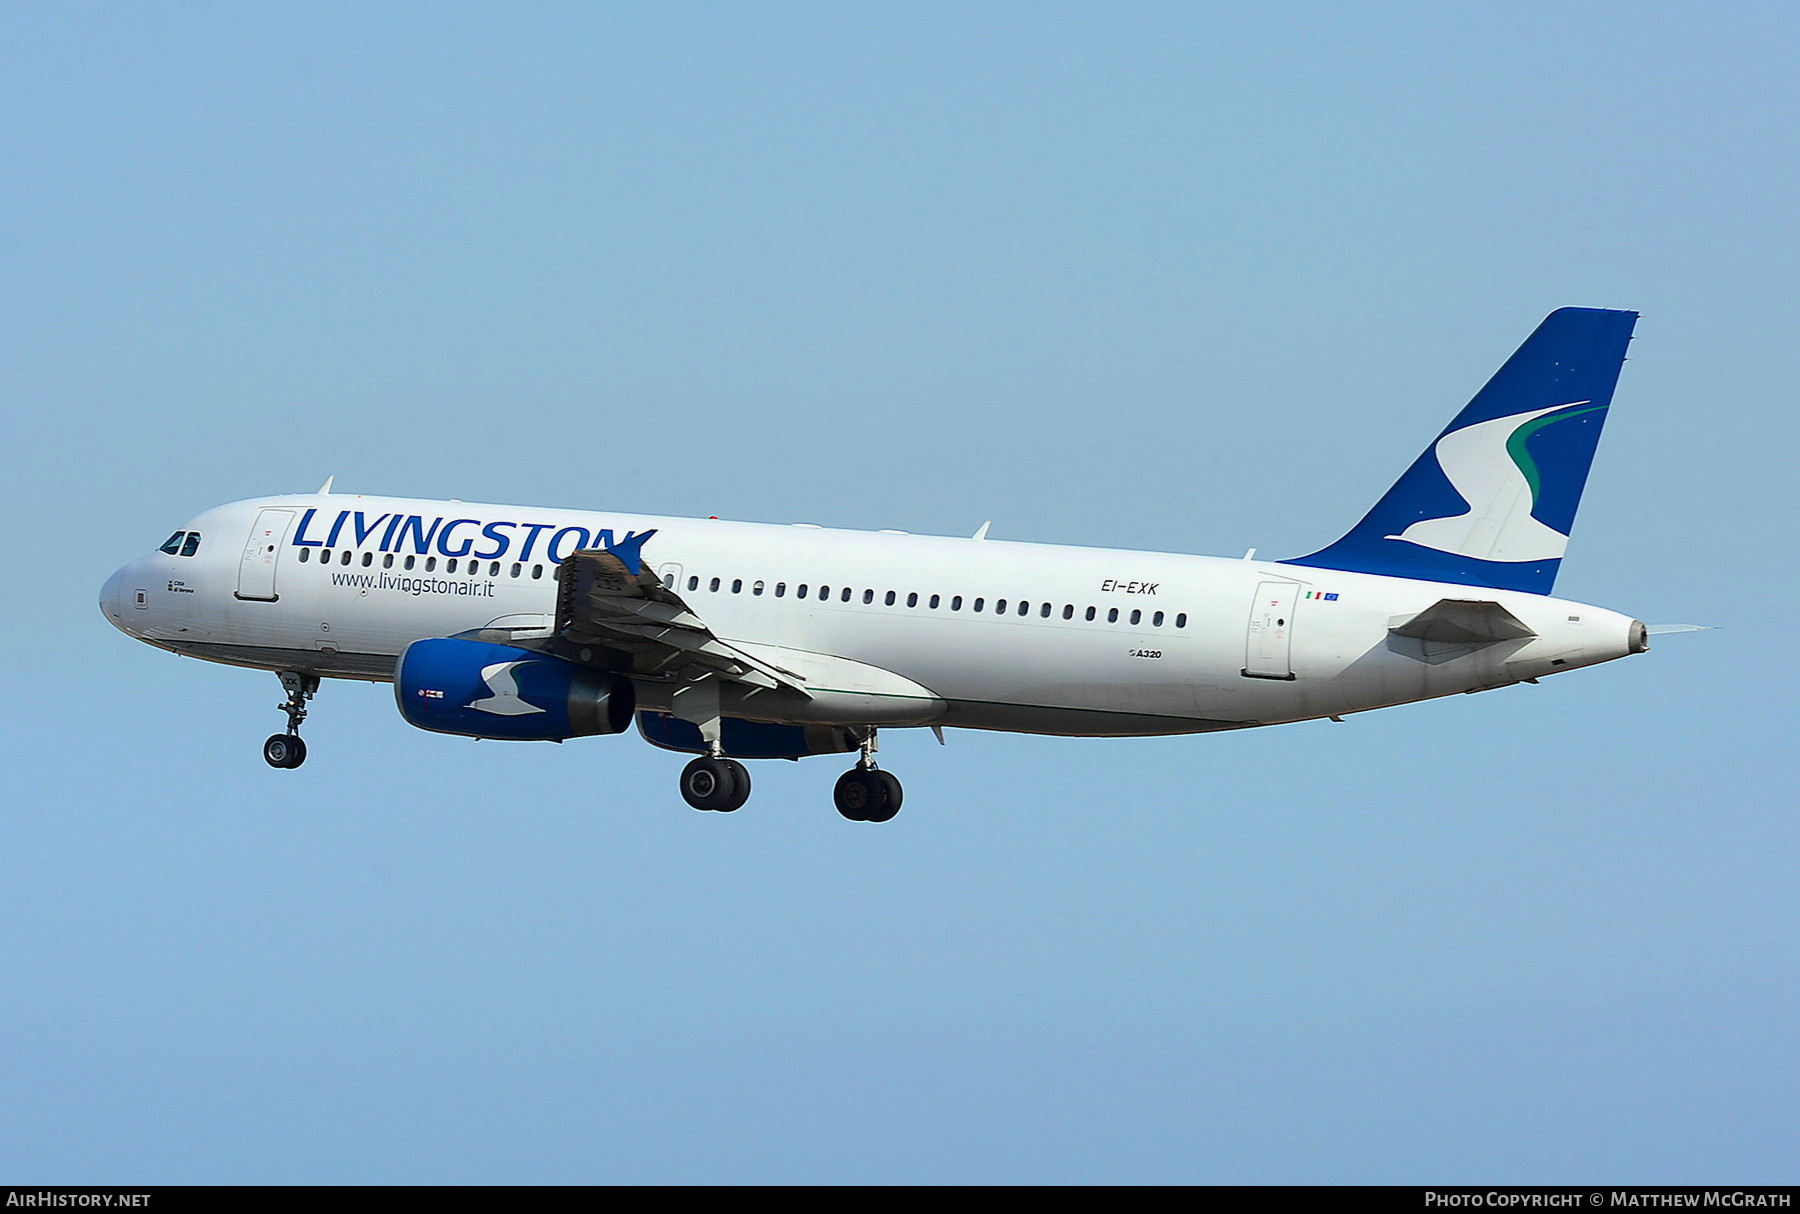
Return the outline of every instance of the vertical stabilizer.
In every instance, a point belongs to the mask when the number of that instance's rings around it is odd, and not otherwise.
[[[1285,563],[1548,594],[1553,586],[1636,320],[1636,312],[1564,307],[1549,316],[1358,524],[1330,547]]]

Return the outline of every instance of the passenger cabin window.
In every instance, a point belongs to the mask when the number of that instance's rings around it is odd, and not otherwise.
[[[311,550],[307,548],[301,548],[298,555],[298,560],[302,563],[307,563],[309,559]]]
[[[755,581],[752,587],[752,592],[753,596],[760,596],[764,593],[765,583],[760,579]]]
[[[872,589],[864,589],[862,601],[866,605],[872,603],[874,593]]]
[[[351,562],[353,554],[350,550],[346,549],[341,554],[339,564],[347,567]]]
[[[710,579],[709,590],[712,592],[719,592],[721,584],[721,579],[717,577]]]
[[[699,580],[697,575],[688,577],[687,590],[691,592],[698,590]]]
[[[896,599],[896,593],[890,589],[885,596],[885,605],[894,606]]]
[[[458,562],[457,558],[448,558],[446,565],[447,572],[454,573],[458,571]],[[471,568],[472,570],[475,562],[471,562]]]

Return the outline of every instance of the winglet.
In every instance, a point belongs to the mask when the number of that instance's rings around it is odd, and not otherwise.
[[[321,496],[330,495],[334,479],[334,475],[329,475],[316,493]]]
[[[991,523],[991,520],[983,523],[971,538],[978,541],[982,541],[986,540]]]

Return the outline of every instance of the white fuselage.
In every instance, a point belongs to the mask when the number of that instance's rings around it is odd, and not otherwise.
[[[1318,718],[1509,684],[1641,651],[1643,626],[1618,613],[1540,595],[1352,573],[1264,561],[774,525],[344,495],[303,495],[234,503],[205,512],[187,526],[202,536],[192,556],[158,552],[125,566],[106,583],[101,606],[122,631],[165,649],[226,663],[329,677],[387,680],[409,642],[481,631],[522,638],[548,635],[557,609],[556,563],[577,549],[644,536],[642,559],[720,639],[803,676],[808,696],[734,699],[727,714],[789,721],[962,727],[1087,736],[1178,734]],[[1429,652],[1388,632],[1443,600],[1497,602],[1536,636]],[[656,706],[655,688],[639,688],[645,706]]]

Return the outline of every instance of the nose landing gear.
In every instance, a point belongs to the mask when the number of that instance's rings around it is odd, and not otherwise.
[[[263,757],[271,767],[287,769],[298,768],[306,759],[306,747],[299,735],[299,727],[307,715],[306,701],[311,699],[318,689],[320,681],[318,676],[283,671],[278,673],[283,686],[288,693],[288,699],[277,707],[286,713],[288,721],[287,732],[270,736],[263,745]]]

